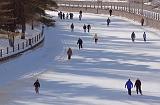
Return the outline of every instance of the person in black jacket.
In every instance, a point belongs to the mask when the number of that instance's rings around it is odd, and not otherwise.
[[[132,42],[134,42],[136,37],[134,32],[132,32],[131,36]]]
[[[145,25],[144,24],[144,18],[142,16],[141,22],[141,26]]]
[[[112,9],[110,9],[109,11],[110,17],[112,14]]]
[[[90,32],[91,26],[89,23],[87,26],[88,32]]]
[[[83,45],[83,42],[81,38],[79,38],[77,42],[78,46],[79,44],[79,49],[83,48],[82,43]]]
[[[135,87],[136,87],[136,91],[138,95],[138,91],[142,96],[141,84],[141,82],[138,78],[135,82],[134,88]]]
[[[72,23],[70,27],[71,27],[71,31],[73,32],[74,28],[74,24]]]
[[[38,95],[39,93],[40,84],[38,78],[34,84],[35,90],[35,91]]]
[[[87,28],[85,24],[84,23],[83,30],[84,28],[84,32],[86,32],[86,28]]]

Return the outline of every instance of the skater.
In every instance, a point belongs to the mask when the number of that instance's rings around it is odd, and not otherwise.
[[[80,9],[79,14],[82,15],[82,10],[81,11]]]
[[[40,94],[39,93],[40,84],[38,78],[34,84],[36,94]]]
[[[68,12],[66,15],[66,18],[67,20],[69,16]]]
[[[133,43],[135,41],[135,37],[136,37],[134,32],[132,32],[131,37]]]
[[[72,55],[72,49],[70,47],[67,52],[68,58],[68,60],[70,60]]]
[[[133,84],[129,78],[125,85],[125,89],[127,86],[128,91],[128,95],[131,95],[131,89],[133,88]]]
[[[142,96],[141,84],[141,82],[137,77],[137,81],[136,79],[134,87],[136,87],[136,91],[138,95],[138,91]]]
[[[79,38],[77,42],[77,43],[79,46],[79,50],[84,47],[82,45],[83,43],[83,42],[81,38]]]
[[[112,14],[112,9],[110,9],[109,11],[110,17]]]
[[[90,32],[91,27],[90,23],[89,25],[87,25],[88,32]]]
[[[60,10],[59,16],[61,20],[62,18],[62,12]]]
[[[82,17],[81,13],[79,16],[79,20],[81,21]]]
[[[146,42],[146,33],[144,31],[143,36],[144,42]]]
[[[70,17],[70,19],[73,19],[73,13],[69,13]]]
[[[79,20],[83,19],[82,18],[82,10],[80,10],[79,13]]]
[[[85,23],[83,27],[84,31],[85,33],[86,31],[86,27]]]
[[[145,25],[144,24],[144,18],[142,16],[141,22],[141,26]]]
[[[95,44],[97,44],[98,38],[97,34],[96,32],[94,36]]]
[[[72,23],[70,27],[71,27],[71,31],[73,32],[74,28],[74,24]]]
[[[63,12],[62,16],[64,20],[65,18],[65,14]]]
[[[111,22],[109,18],[107,20],[107,26],[109,26],[110,22]]]

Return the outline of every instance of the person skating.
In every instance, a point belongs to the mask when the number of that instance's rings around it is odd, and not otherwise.
[[[67,20],[69,16],[68,12],[66,15],[66,18]]]
[[[131,36],[132,42],[134,42],[136,37],[134,32],[132,32]]]
[[[63,16],[62,17],[62,13],[61,10],[58,14],[58,15],[60,18],[61,20]]]
[[[79,20],[83,19],[82,18],[82,15],[80,13],[79,15]]]
[[[80,10],[79,13],[79,20],[83,19],[82,18],[82,10]]]
[[[69,13],[70,19],[73,19],[73,13]]]
[[[133,84],[129,78],[125,85],[125,89],[127,86],[128,91],[128,95],[131,95],[131,89],[133,88]]]
[[[74,24],[72,23],[70,27],[71,27],[71,31],[73,32],[74,28]]]
[[[35,83],[32,85],[34,85],[36,94],[40,94],[39,93],[40,84],[38,78]]]
[[[141,26],[145,25],[144,24],[144,18],[142,16],[141,22]]]
[[[67,51],[68,59],[69,60],[70,60],[72,55],[72,49],[70,48],[69,47]]]
[[[144,42],[146,42],[146,33],[144,31],[143,36]]]
[[[62,16],[64,20],[65,18],[65,14],[63,12]]]
[[[90,23],[89,25],[87,25],[88,32],[90,32],[91,27]]]
[[[83,45],[83,42],[81,38],[79,38],[77,42],[78,46],[79,44],[79,49],[83,48],[82,43]]]
[[[107,21],[107,25],[108,27],[111,21],[108,17]]]
[[[84,32],[86,32],[86,28],[87,28],[85,24],[84,23],[83,30],[84,28]]]
[[[109,11],[110,17],[112,14],[112,9],[110,9]]]
[[[80,9],[79,14],[82,15],[82,10],[81,11]]]
[[[134,88],[135,86],[136,88],[137,95],[139,92],[142,96],[141,84],[141,82],[138,78],[135,82]]]
[[[97,33],[95,33],[94,38],[96,44],[97,44],[98,38]]]

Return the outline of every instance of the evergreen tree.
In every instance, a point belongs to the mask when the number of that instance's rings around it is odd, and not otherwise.
[[[30,24],[32,27],[33,30],[33,23],[35,22],[40,25],[41,23],[47,26],[52,26],[54,24],[54,20],[49,16],[46,14],[45,10],[53,10],[58,7],[57,6],[56,2],[52,0],[0,0],[0,29],[4,31],[3,32],[5,31],[16,32],[14,31],[18,28],[17,27],[22,29],[22,34],[21,38],[24,39],[25,39],[26,24]]]

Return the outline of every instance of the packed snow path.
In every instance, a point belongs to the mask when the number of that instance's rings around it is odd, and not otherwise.
[[[160,66],[160,38],[159,31],[149,28],[145,26],[143,27],[138,23],[122,18],[114,16],[110,17],[111,23],[109,27],[107,27],[106,22],[108,15],[92,14],[83,14],[82,22],[78,20],[78,15],[76,12],[73,20],[63,20],[57,19],[56,28],[46,29],[45,32],[46,36],[44,44],[40,48],[33,51],[27,52],[21,56],[8,62],[0,64],[0,105],[160,105]],[[127,91],[124,86],[129,77],[133,83],[138,77],[142,82],[142,89],[143,95],[137,95],[134,87],[132,90],[132,96],[128,96]],[[41,82],[40,95],[35,94],[33,84],[37,77]],[[73,55],[70,61],[67,60],[66,52],[69,46],[73,51]],[[84,32],[82,28],[84,24],[91,24],[91,33]],[[84,49],[78,50],[77,41],[79,37],[84,41],[83,48]],[[134,31],[136,35],[136,39],[134,43],[130,40],[130,34]],[[97,44],[94,43],[93,36],[96,32],[98,35],[99,39]],[[142,37],[144,30],[147,35],[147,42],[144,42]],[[74,32],[71,32],[70,27],[71,22],[76,26]]]

